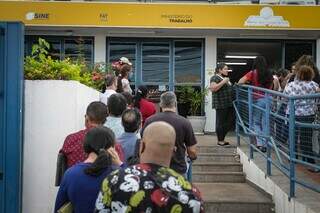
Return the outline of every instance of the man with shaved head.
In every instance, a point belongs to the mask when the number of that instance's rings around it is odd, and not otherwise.
[[[117,170],[109,175],[103,182],[101,189],[96,202],[96,212],[142,212],[147,213],[156,212],[197,213],[204,212],[202,199],[199,190],[190,183],[181,175],[169,168],[172,155],[174,151],[176,136],[175,130],[169,123],[161,122],[154,122],[146,127],[140,145],[140,164],[135,165],[124,169]]]
[[[163,122],[156,122],[149,125],[145,130],[144,135],[141,141],[140,152],[140,162],[153,163],[166,167],[170,167],[170,162],[172,155],[174,151],[176,135],[175,131],[173,127],[167,123]]]

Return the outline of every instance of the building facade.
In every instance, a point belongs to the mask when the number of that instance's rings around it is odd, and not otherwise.
[[[259,55],[265,56],[271,69],[288,68],[303,54],[312,55],[319,66],[320,62],[319,50],[320,46],[320,9],[315,2],[305,0],[267,1],[254,2],[240,1],[235,2],[189,1],[172,1],[102,2],[60,2],[52,1],[48,2],[30,1],[0,1],[0,21],[22,21],[26,26],[25,48],[26,54],[30,53],[32,44],[36,42],[38,37],[45,38],[51,45],[50,53],[52,57],[62,59],[67,57],[72,58],[83,57],[87,63],[105,62],[109,63],[123,56],[128,57],[133,63],[134,76],[130,79],[132,86],[144,84],[157,91],[174,90],[183,85],[190,85],[198,89],[203,89],[209,85],[210,77],[214,74],[214,70],[217,63],[224,62],[229,65],[231,79],[234,83],[245,73],[250,70],[254,58]],[[215,132],[215,113],[211,106],[211,94],[205,99],[204,110],[207,119],[205,132]],[[306,5],[287,5],[290,3]]]

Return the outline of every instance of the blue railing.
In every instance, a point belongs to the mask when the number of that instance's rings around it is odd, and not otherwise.
[[[282,93],[262,88],[246,85],[236,85],[236,98],[234,105],[237,120],[236,124],[237,140],[238,145],[240,145],[240,135],[244,135],[244,141],[249,145],[249,153],[250,159],[253,159],[255,150],[259,153],[266,159],[267,169],[267,175],[271,175],[272,164],[285,174],[290,179],[290,198],[295,196],[295,185],[296,183],[320,193],[320,184],[310,179],[300,178],[297,174],[297,165],[301,165],[303,170],[307,169],[316,171],[320,169],[320,156],[319,152],[320,130],[320,94],[315,94],[303,96],[289,96]],[[303,108],[312,109],[310,115],[298,116],[296,110],[305,109]],[[256,142],[260,145],[263,144],[260,148],[257,147]]]

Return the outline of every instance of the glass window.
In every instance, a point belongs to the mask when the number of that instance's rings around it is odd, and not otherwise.
[[[142,46],[142,78],[143,82],[168,82],[169,80],[169,43],[143,43]]]
[[[202,43],[200,42],[181,41],[177,41],[176,43],[175,41],[175,68],[174,66],[175,82],[178,83],[201,83],[201,70],[202,56]]]
[[[40,37],[42,38],[46,40],[50,45],[50,48],[48,52],[52,59],[62,59],[61,50],[61,39],[57,38],[57,39],[52,38]],[[32,51],[32,45],[36,44],[38,43],[38,39],[39,37],[33,37],[27,36],[25,40],[25,55],[31,55]]]
[[[91,39],[85,39],[81,37],[77,38],[67,39],[66,38],[64,43],[65,45],[65,58],[69,58],[73,60],[83,60],[88,64],[92,64],[93,62],[92,58],[93,54],[93,40]]]
[[[49,55],[54,59],[59,59],[61,60],[67,57],[71,58],[73,60],[84,59],[87,64],[93,64],[93,48],[94,42],[93,38],[89,37],[69,37],[47,36],[33,36],[29,35],[25,37],[25,48],[26,46],[25,54],[27,55],[31,54],[32,49],[32,45],[38,43],[38,38],[40,37],[46,40],[50,45]]]
[[[117,60],[122,56],[128,57],[133,64],[133,68],[136,80],[132,85],[136,84],[138,85],[142,84],[151,87],[155,91],[163,92],[164,91],[174,89],[175,84],[180,85],[188,84],[189,85],[200,86],[202,82],[203,62],[203,41],[199,39],[190,39],[186,40],[182,39],[142,38],[134,38],[130,39],[118,38],[109,38],[107,50],[108,60],[110,62]]]
[[[49,54],[50,55],[52,59],[60,59],[58,60],[62,59],[61,54],[61,41],[59,40],[46,40],[48,41],[50,45]]]
[[[128,58],[132,64],[132,70],[134,75],[129,79],[131,80],[129,81],[134,82],[135,78],[136,57],[136,43],[132,43],[116,42],[111,42],[109,46],[109,62],[117,61],[118,60],[122,57],[124,56]]]

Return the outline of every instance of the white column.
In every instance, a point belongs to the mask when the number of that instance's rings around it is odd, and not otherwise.
[[[317,52],[316,57],[316,64],[319,69],[320,67],[320,53],[319,55],[320,51],[320,39],[317,39],[316,44],[316,54]]]
[[[106,62],[106,35],[104,34],[97,34],[96,36],[95,34],[94,47],[94,62]]]
[[[205,87],[208,87],[210,83],[210,79],[213,74],[214,74],[214,70],[216,66],[217,56],[217,38],[213,36],[207,36],[205,39],[205,77],[204,79],[205,83]],[[212,107],[212,97],[211,92],[210,90],[206,98],[205,105],[206,123],[205,128],[205,132],[215,132],[215,111]]]

